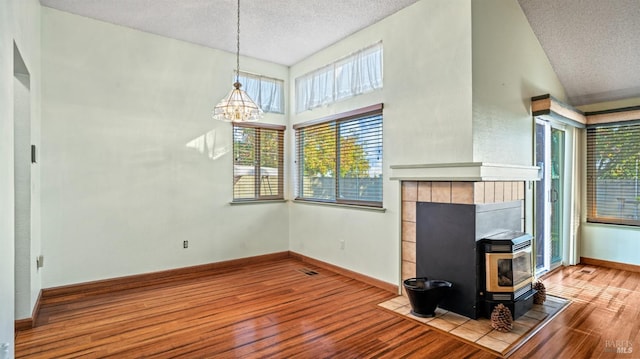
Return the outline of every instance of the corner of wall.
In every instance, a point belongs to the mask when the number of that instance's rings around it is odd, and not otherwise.
[[[533,120],[530,108],[530,97],[548,93],[559,99],[566,99],[565,91],[517,1],[484,0],[472,2],[473,43],[473,133],[474,161],[520,165],[530,165],[533,160]]]

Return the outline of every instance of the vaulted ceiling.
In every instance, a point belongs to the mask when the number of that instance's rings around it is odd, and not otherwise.
[[[534,32],[539,40],[567,94],[570,104],[575,106],[634,97],[640,97],[640,0],[518,0]]]
[[[640,0],[518,0],[533,29],[566,91],[570,104],[577,106],[592,103],[640,96]],[[267,0],[244,0],[241,4],[241,54],[285,65],[291,65],[357,31],[414,3],[419,0]],[[218,49],[235,52],[236,0],[40,0],[42,5],[76,14]]]

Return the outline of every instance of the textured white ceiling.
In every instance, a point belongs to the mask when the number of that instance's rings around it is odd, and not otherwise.
[[[240,52],[244,55],[286,65],[291,65],[363,28],[384,18],[417,1],[412,0],[241,0],[241,25]],[[205,46],[232,52],[236,52],[236,20],[237,0],[40,0],[42,5],[79,15]]]
[[[640,0],[518,0],[533,29],[566,91],[570,104],[577,106],[581,105],[640,96]]]

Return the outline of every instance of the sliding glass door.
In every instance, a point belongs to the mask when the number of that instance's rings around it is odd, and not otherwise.
[[[551,194],[550,199],[551,203],[550,207],[551,225],[551,268],[561,264],[562,260],[563,240],[562,234],[564,230],[563,221],[563,213],[564,183],[564,170],[565,166],[564,162],[565,150],[565,131],[551,127],[551,146],[550,161],[551,165],[550,182],[550,188]]]
[[[537,165],[540,169],[540,181],[536,182],[535,191],[535,238],[536,272],[540,273],[561,265],[563,256],[564,229],[563,212],[565,193],[564,179],[565,175],[565,131],[545,121],[536,120],[536,139],[535,158]]]
[[[542,272],[550,269],[550,256],[546,254],[548,248],[547,243],[548,233],[550,233],[550,222],[545,220],[545,215],[548,211],[546,207],[550,197],[547,188],[546,177],[546,166],[548,149],[545,141],[547,129],[543,121],[536,121],[536,134],[535,157],[536,164],[540,169],[539,175],[541,178],[535,185],[535,256],[536,272]]]

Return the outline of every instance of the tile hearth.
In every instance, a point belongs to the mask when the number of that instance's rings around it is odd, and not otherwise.
[[[482,318],[475,320],[438,308],[436,310],[436,316],[432,318],[423,318],[415,316],[410,313],[411,307],[407,297],[399,296],[379,304],[379,306],[438,330],[448,333],[468,342],[476,344],[501,356],[505,356],[513,350],[521,345],[560,312],[568,306],[569,300],[553,296],[547,295],[547,299],[543,305],[534,304],[533,308],[515,321],[512,331],[505,333],[494,330],[491,326],[489,319]]]

